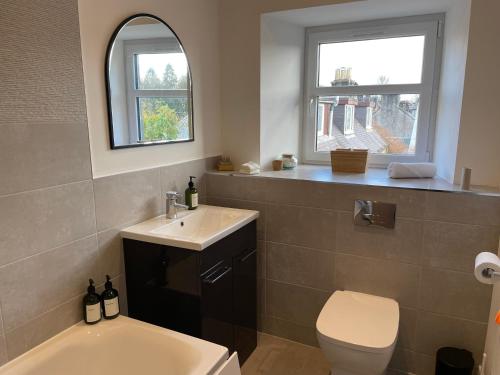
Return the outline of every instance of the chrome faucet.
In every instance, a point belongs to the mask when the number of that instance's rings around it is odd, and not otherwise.
[[[183,204],[177,203],[177,199],[181,197],[182,195],[174,191],[170,191],[166,193],[167,200],[166,201],[166,215],[168,219],[177,219],[177,209],[180,208],[188,209],[189,207]]]

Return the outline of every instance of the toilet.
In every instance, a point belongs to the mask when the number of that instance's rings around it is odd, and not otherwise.
[[[399,316],[399,306],[395,300],[351,291],[335,291],[327,301],[318,317],[316,326],[318,340],[322,351],[331,365],[331,375],[384,375],[393,353],[398,336]]]

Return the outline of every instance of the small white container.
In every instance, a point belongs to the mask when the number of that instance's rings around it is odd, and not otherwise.
[[[283,169],[293,169],[297,166],[298,162],[298,160],[295,156],[294,154],[282,154],[283,165]]]

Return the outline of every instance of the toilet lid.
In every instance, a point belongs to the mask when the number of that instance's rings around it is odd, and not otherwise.
[[[399,323],[399,307],[397,302],[392,299],[380,297],[349,291],[336,291],[325,304],[317,320],[317,331],[326,340],[345,346],[354,348],[358,350],[374,352],[382,352],[390,348],[396,341]]]

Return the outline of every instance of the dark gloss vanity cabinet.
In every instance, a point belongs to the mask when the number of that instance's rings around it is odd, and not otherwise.
[[[256,328],[257,322],[256,299],[256,270],[257,266],[256,245],[256,222],[252,221],[240,229],[201,251],[190,250],[128,239],[124,239],[124,248],[129,316],[134,318],[200,338],[228,347],[230,353],[235,350],[239,353],[240,364],[244,362],[256,347]]]

